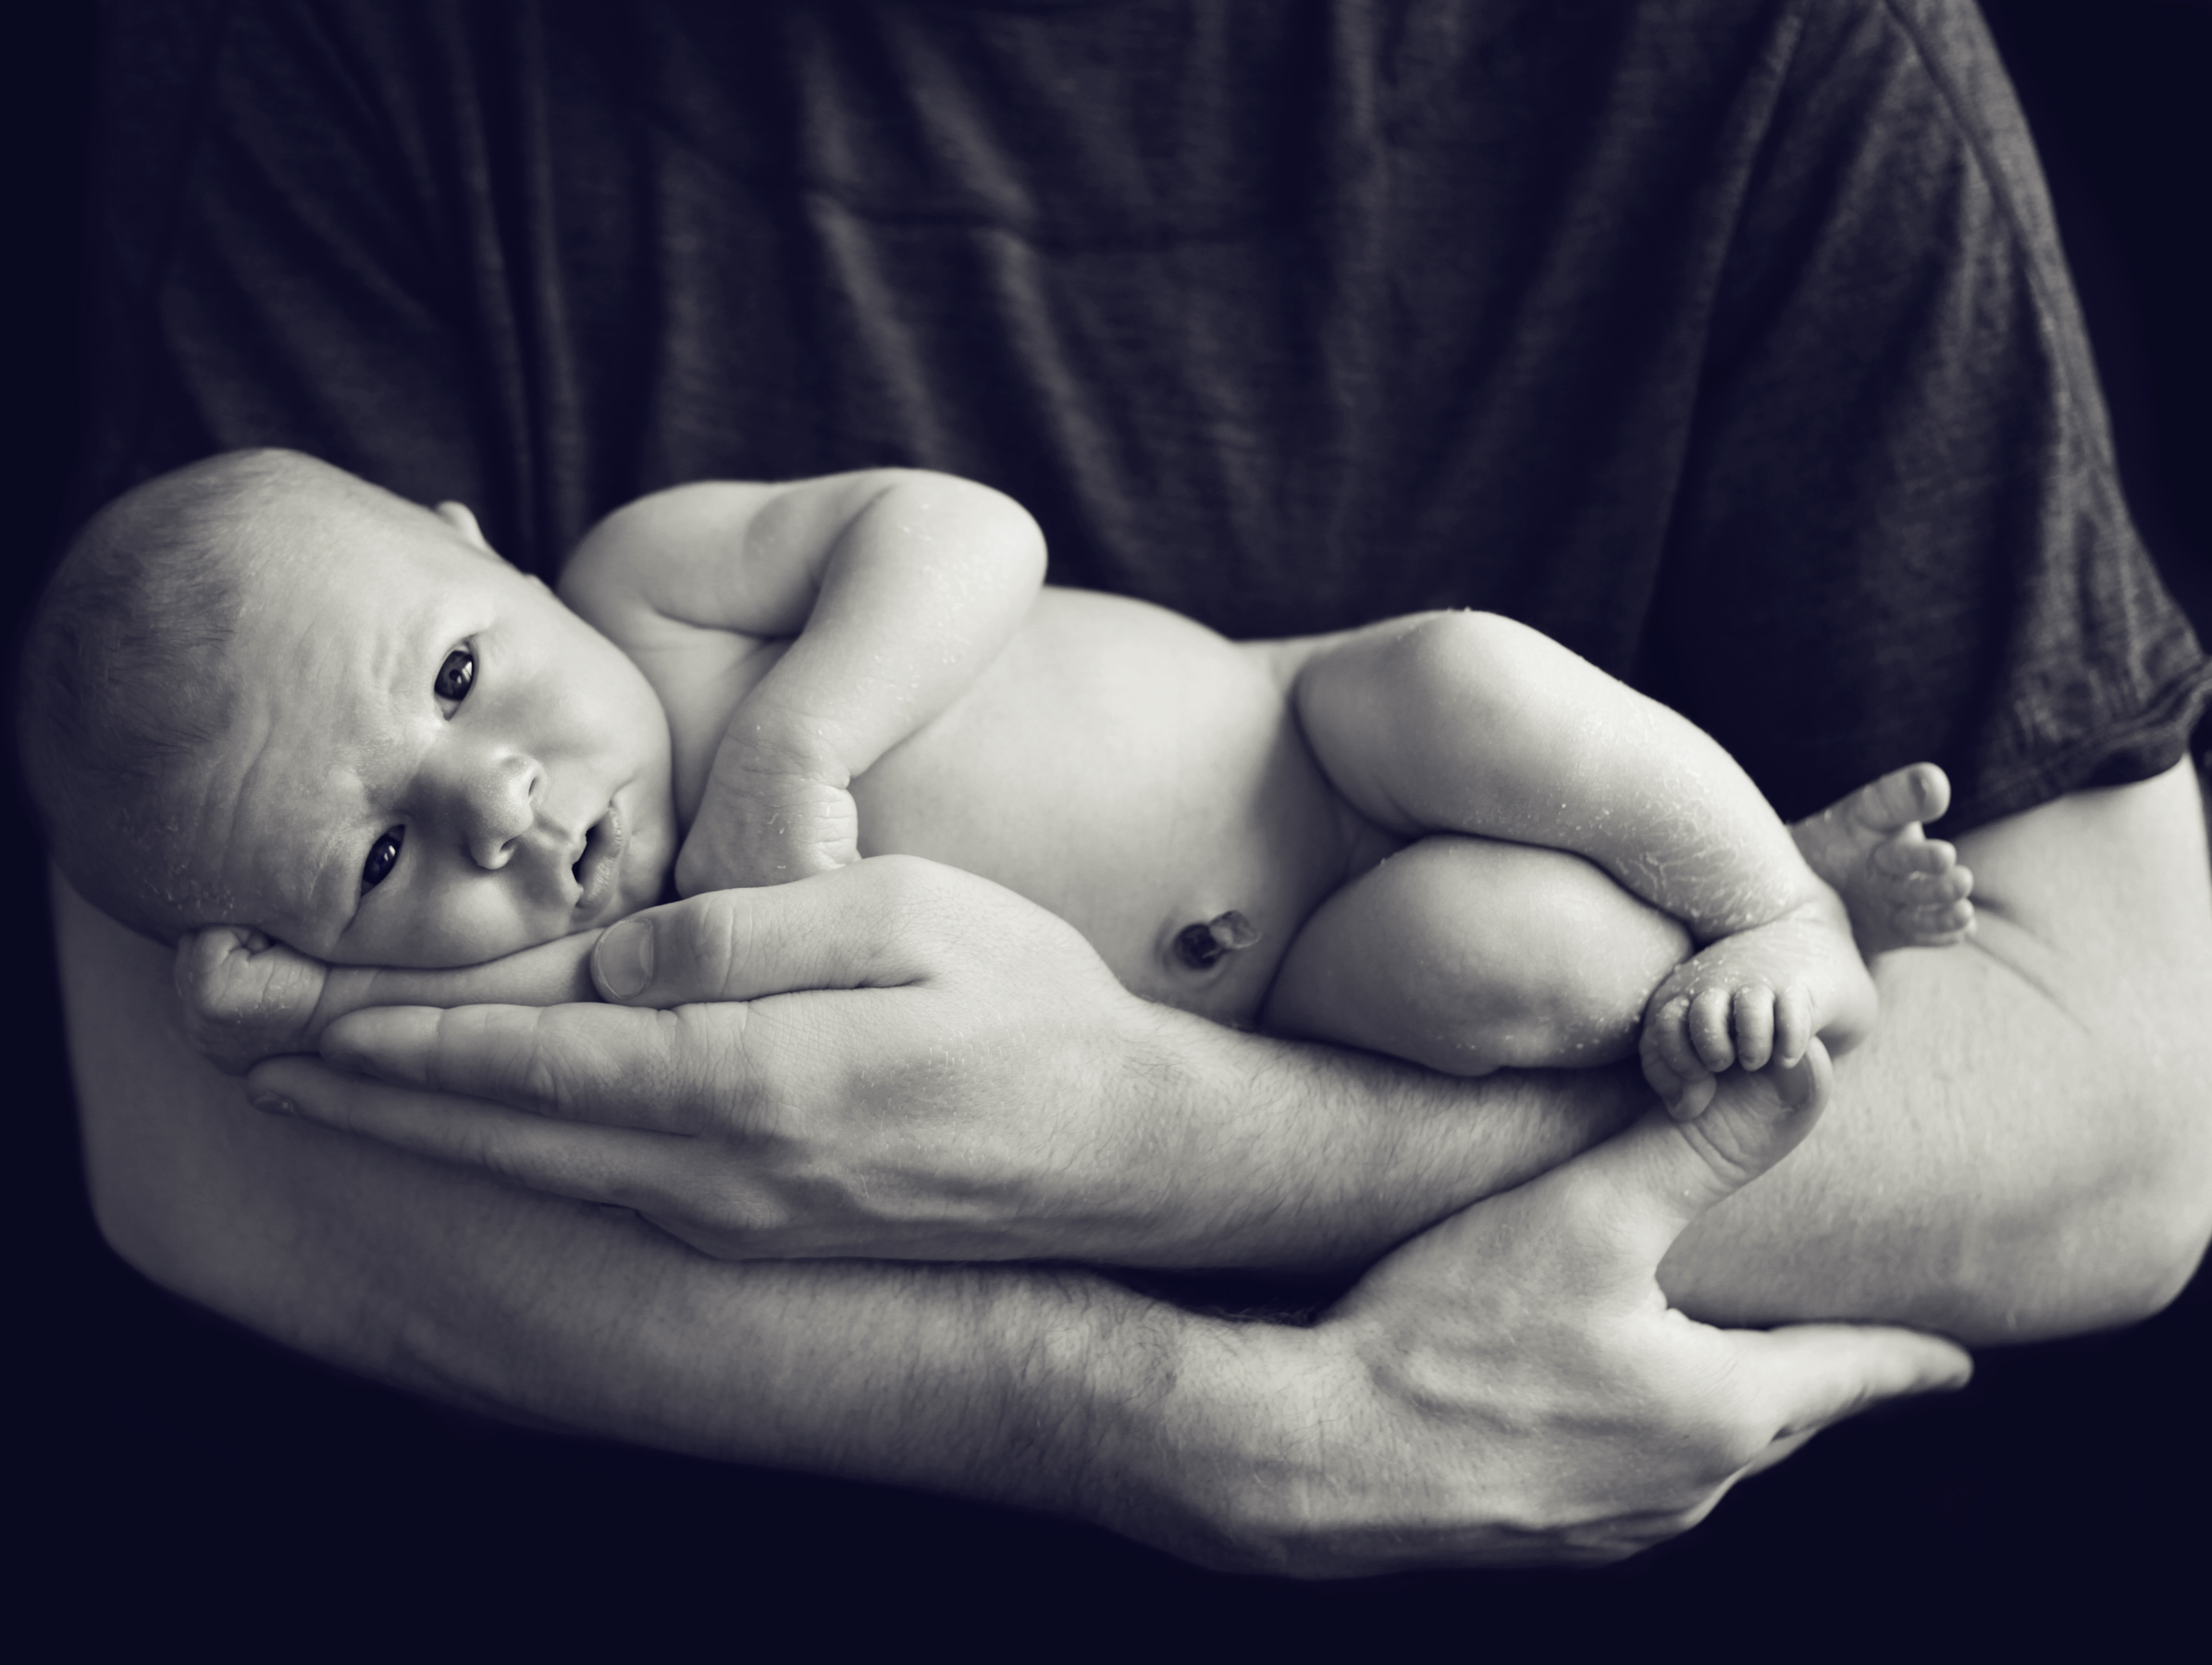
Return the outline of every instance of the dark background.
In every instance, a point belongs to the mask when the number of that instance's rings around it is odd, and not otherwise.
[[[1412,1643],[1577,1656],[1597,1646],[1820,1655],[1867,1639],[1906,1657],[2008,1642],[2126,1658],[2203,1632],[2205,1577],[2212,1277],[2153,1322],[2119,1335],[1988,1355],[1967,1393],[1833,1431],[1679,1543],[1600,1574],[1437,1575],[1322,1588],[1213,1578],[1090,1530],[868,1486],[824,1483],[498,1430],[347,1379],[266,1346],[154,1290],[104,1248],[86,1206],[69,1111],[36,839],[16,797],[5,850],[25,930],[11,1015],[16,1067],[9,1376],[29,1390],[12,1421],[15,1619],[51,1612],[77,1656],[130,1637],[306,1657],[616,1645],[632,1654],[704,1639],[718,1652],[809,1646],[838,1654],[870,1640],[983,1652],[1390,1652]],[[1987,0],[2043,150],[2110,397],[2130,499],[2170,582],[2212,640],[2212,251],[2211,6],[2203,0]],[[95,22],[81,6],[48,5],[8,23],[10,209],[6,614],[19,619],[51,552],[72,448],[74,322],[86,80]]]

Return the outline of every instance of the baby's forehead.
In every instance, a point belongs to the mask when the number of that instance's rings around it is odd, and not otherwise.
[[[335,642],[385,629],[425,623],[480,576],[479,558],[465,545],[443,536],[439,523],[425,513],[419,523],[389,515],[363,515],[358,506],[339,500],[321,514],[314,502],[290,502],[253,527],[237,565],[246,619],[273,623],[285,633],[310,632],[310,642]]]

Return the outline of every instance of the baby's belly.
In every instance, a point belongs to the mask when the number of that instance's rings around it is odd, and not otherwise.
[[[1342,883],[1365,826],[1327,783],[1306,747],[1271,660],[1162,609],[1086,592],[1045,590],[1018,636],[959,703],[855,781],[863,854],[918,854],[981,874],[1024,894],[1074,924],[1131,992],[1234,1023],[1253,1021],[1285,948],[1319,901]],[[1175,948],[1180,931],[1234,909],[1259,930],[1259,940],[1204,970],[1190,967]]]

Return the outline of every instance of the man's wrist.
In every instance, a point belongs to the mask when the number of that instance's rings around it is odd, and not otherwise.
[[[999,1373],[1007,1388],[1002,1425],[1044,1458],[1020,1464],[1036,1476],[1036,1495],[1019,1499],[1065,1513],[1072,1507],[1094,1523],[1203,1565],[1240,1572],[1268,1571],[1280,1494],[1297,1490],[1281,1470],[1295,1458],[1296,1430],[1279,1421],[1322,1390],[1324,1372],[1308,1329],[1204,1316],[1089,1279],[1063,1295],[1082,1303],[1083,1323],[1007,1326],[1007,1346],[1020,1350],[1020,1369]]]
[[[1134,1002],[1144,1023],[1118,1038],[1109,1121],[1119,1132],[1101,1158],[1130,1182],[1125,1217],[1103,1224],[1101,1240],[1044,1252],[1128,1266],[1333,1273],[1355,1271],[1422,1228],[1483,1197],[1522,1183],[1625,1127],[1654,1102],[1632,1068],[1499,1073],[1477,1080],[1453,1078],[1376,1054],[1233,1030],[1171,1009]]]

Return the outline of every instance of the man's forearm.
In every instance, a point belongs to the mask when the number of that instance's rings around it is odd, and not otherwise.
[[[2212,1228],[2212,881],[2195,780],[2187,764],[2151,783],[2074,796],[1964,837],[1960,852],[1977,874],[1983,924],[1967,945],[1888,955],[1877,963],[1883,1014],[1872,1040],[1839,1061],[1837,1102],[1810,1145],[1691,1228],[1665,1264],[1662,1281],[1683,1308],[1713,1322],[1762,1323],[1824,1317],[1898,1320],[1990,1343],[2103,1327],[2145,1316],[2179,1290]],[[1450,1082],[1356,1054],[1267,1055],[1242,1077],[1284,1097],[1289,1121],[1326,1129],[1330,1113],[1307,1115],[1309,1094],[1365,1133],[1303,1168],[1294,1198],[1279,1215],[1252,1220],[1230,1197],[1200,1194],[1228,1170],[1219,1161],[1190,1164],[1186,1193],[1162,1195],[1161,1246],[1195,1223],[1214,1229],[1186,1249],[1189,1264],[1354,1264],[1424,1224],[1566,1155],[1651,1102],[1633,1075],[1567,1072]],[[1247,1128],[1244,1148],[1262,1149],[1267,1135]],[[1234,1127],[1227,1107],[1199,1121]]]
[[[2187,763],[2156,781],[2065,798],[1958,841],[1977,879],[1978,935],[1961,948],[1898,953],[1876,965],[1884,1008],[1873,1039],[1838,1063],[1838,1095],[1816,1140],[1687,1231],[1662,1267],[1662,1284],[1683,1308],[1715,1322],[1770,1323],[1790,1318],[1883,1316],[1989,1344],[2109,1326],[2155,1312],[2185,1283],[2212,1229],[2212,900],[2197,783]]]
[[[65,897],[57,909],[87,1144],[99,1216],[118,1249],[154,1277],[285,1343],[378,1379],[503,1416],[704,1455],[937,1489],[1075,1515],[1217,1567],[1343,1576],[1425,1566],[1611,1560],[1694,1524],[1735,1479],[1872,1400],[1959,1382],[1965,1361],[1927,1337],[1833,1330],[1740,1337],[1683,1324],[1649,1299],[1654,1260],[1685,1217],[1736,1184],[1660,1123],[1410,1243],[1314,1328],[1216,1322],[1135,1297],[1086,1272],[1022,1267],[710,1260],[629,1216],[547,1197],[244,1105],[162,1019],[162,961]],[[1766,1166],[1802,1132],[1783,1104],[1737,1126],[1749,1172]]]
[[[513,1420],[592,1432],[724,1459],[862,1475],[1062,1511],[1081,1504],[1095,1520],[1172,1520],[1182,1505],[1149,1485],[1143,1444],[1119,1425],[1137,1405],[1155,1411],[1194,1345],[1223,1331],[1078,1271],[903,1266],[871,1263],[723,1263],[699,1255],[632,1216],[548,1197],[249,1107],[238,1086],[193,1054],[167,1000],[166,957],[56,887],[56,905],[86,1154],[98,1219],[117,1251],[157,1281],[288,1345],[384,1382]],[[1113,1481],[1078,1471],[1111,1450]]]

